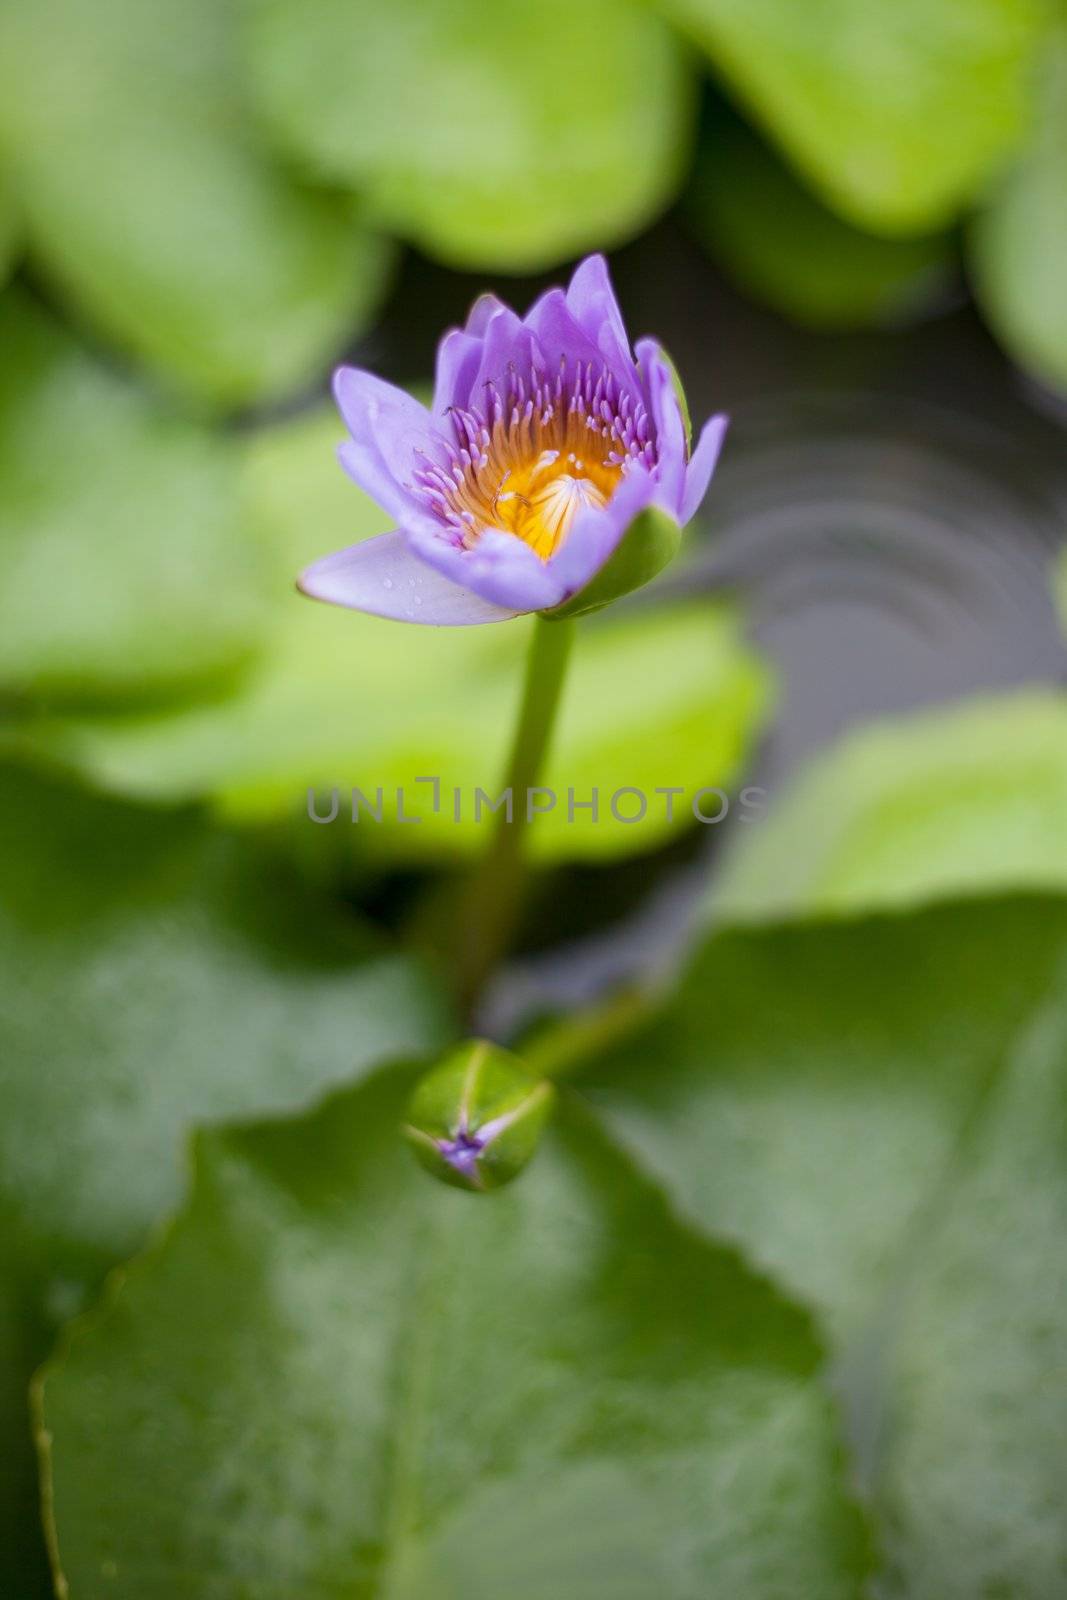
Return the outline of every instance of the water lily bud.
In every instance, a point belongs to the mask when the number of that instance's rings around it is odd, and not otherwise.
[[[420,1080],[410,1103],[404,1131],[420,1162],[434,1175],[452,1186],[479,1191],[499,1187],[515,1178],[532,1156],[553,1105],[554,1089],[550,1083],[531,1074],[517,1057],[485,1041],[468,1041]]]

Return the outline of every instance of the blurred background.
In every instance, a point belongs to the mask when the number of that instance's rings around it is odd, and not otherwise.
[[[648,822],[544,827],[533,841],[539,869],[516,959],[489,997],[482,1023],[497,1035],[676,960],[698,923],[921,904],[941,897],[1067,887],[1067,707],[1061,614],[1067,606],[1067,27],[1054,7],[1026,0],[543,0],[536,8],[444,0],[4,0],[0,13],[0,805],[5,1090],[0,1187],[11,1286],[0,1322],[7,1369],[9,1592],[18,1600],[46,1591],[25,1419],[25,1380],[60,1324],[173,1199],[179,1179],[159,1154],[192,1119],[286,1107],[307,1097],[298,1049],[268,1084],[213,1068],[227,1025],[206,1029],[199,1067],[168,1053],[190,1009],[209,1011],[212,939],[233,995],[232,940],[254,937],[276,972],[312,965],[324,986],[403,944],[441,978],[445,894],[482,839],[469,827],[310,827],[307,791],[411,784],[426,771],[471,789],[496,783],[517,695],[525,625],[435,632],[326,611],[295,596],[292,578],[306,561],[385,527],[381,515],[339,472],[328,374],[343,359],[423,392],[438,339],[487,285],[520,309],[589,250],[606,251],[630,333],[659,335],[681,371],[695,422],[724,409],[733,420],[720,470],[678,563],[654,587],[585,626],[548,783],[761,786],[768,810],[759,825]],[[366,1042],[366,1059],[426,1040],[409,1005],[410,1028]],[[342,1079],[352,1051],[324,1044],[316,1084]],[[143,1180],[119,1176],[133,1140]]]

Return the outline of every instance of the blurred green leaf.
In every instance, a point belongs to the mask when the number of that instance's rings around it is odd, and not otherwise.
[[[873,4],[868,0],[816,0],[801,6],[790,0],[658,0],[659,9],[677,21],[707,52],[717,70],[829,204],[860,227],[890,234],[938,229],[961,210],[1018,142],[1026,123],[1028,76],[1045,15],[1040,0],[905,0]]]
[[[681,48],[662,22],[634,0],[544,0],[537,6],[486,6],[482,0],[393,0],[389,5],[353,6],[345,0],[246,0],[248,57],[263,109],[286,148],[327,178],[359,188],[384,223],[454,265],[520,270],[548,265],[592,247],[602,248],[636,233],[670,200],[682,176],[692,124],[693,83]]]
[[[232,8],[204,0],[8,0],[0,11],[0,145],[17,176],[33,255],[95,326],[187,391],[225,405],[238,405],[290,390],[316,375],[366,318],[381,288],[384,246],[357,222],[349,201],[300,187],[262,150],[241,100],[234,53]]]
[[[7,175],[0,170],[0,288],[5,283],[16,258],[20,243],[21,221],[11,183]]]
[[[489,1199],[444,1190],[415,1169],[397,1134],[409,1078],[392,1072],[332,1101],[308,1119],[214,1132],[198,1141],[195,1196],[164,1242],[117,1281],[106,1308],[83,1324],[44,1387],[60,1562],[74,1594],[185,1600],[208,1573],[211,1589],[266,1600],[273,1595],[542,1599],[687,1600],[713,1592],[744,1600],[806,1594],[829,1600],[861,1593],[865,1541],[842,1487],[831,1410],[817,1380],[820,1354],[803,1317],[728,1254],[688,1234],[583,1115],[572,1110],[519,1183]]]
[[[972,1600],[979,1595],[1044,1600],[1060,1592],[1067,1567],[1067,1528],[1062,1515],[1063,1439],[1067,1431],[1067,1295],[1062,1246],[1067,1210],[1067,902],[1007,900],[837,926],[782,928],[717,936],[694,960],[675,999],[642,1032],[598,1061],[579,1083],[614,1130],[690,1218],[715,1237],[734,1239],[780,1283],[818,1309],[839,1344],[838,1384],[850,1403],[855,1458],[882,1525],[886,1595],[914,1600]]]
[[[0,299],[0,625],[0,684],[9,694],[42,693],[78,701],[159,696],[205,684],[247,662],[266,625],[266,563],[241,521],[238,456],[233,445],[149,403],[141,393],[97,364],[26,298],[12,291]]]
[[[1042,55],[1034,125],[1028,148],[995,192],[990,205],[975,218],[970,231],[970,266],[976,297],[993,329],[1013,357],[1037,378],[1067,390],[1067,281],[1062,270],[1067,248],[1067,28],[1062,27],[1048,40]]]
[[[106,787],[153,800],[215,796],[227,814],[244,819],[304,814],[308,786],[384,792],[382,824],[364,819],[356,833],[342,808],[339,824],[362,848],[399,858],[459,857],[483,845],[491,818],[473,819],[474,789],[497,795],[519,694],[529,621],[449,630],[412,627],[314,604],[294,593],[291,580],[311,558],[383,529],[384,515],[342,475],[333,457],[340,427],[330,412],[262,432],[250,445],[245,494],[249,521],[275,553],[280,572],[277,628],[271,644],[238,693],[223,701],[156,715],[38,722],[25,728],[24,742],[39,755],[73,766]],[[615,789],[727,784],[733,780],[769,701],[766,672],[744,644],[737,618],[723,607],[693,602],[607,614],[584,623],[544,783],[557,789],[561,803],[531,826],[530,848],[544,859],[600,858],[647,850],[693,820],[686,800],[669,822],[666,801],[653,798],[643,823],[615,822],[608,807]],[[600,819],[582,811],[568,822],[567,788],[586,801],[595,785],[600,791]],[[395,789],[405,787],[408,813],[424,815],[421,825],[396,824]],[[418,787],[421,775],[441,778],[441,810],[433,815],[429,786]],[[462,823],[454,822],[453,790],[463,790]]]
[[[822,204],[761,141],[735,119],[718,118],[703,138],[688,200],[689,215],[702,241],[742,288],[798,322],[819,328],[843,329],[900,322],[923,311],[945,290],[955,264],[952,242],[943,235],[890,239],[856,229]]]
[[[888,721],[854,734],[813,763],[769,818],[745,830],[744,845],[717,890],[717,904],[733,917],[852,912],[872,907],[913,905],[938,898],[1016,888],[1067,888],[1067,700],[1057,692],[1032,689],[986,698]]]

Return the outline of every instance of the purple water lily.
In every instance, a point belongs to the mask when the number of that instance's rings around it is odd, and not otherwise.
[[[721,447],[727,418],[711,418],[690,455],[683,413],[671,366],[657,342],[644,338],[631,350],[603,257],[596,255],[579,265],[567,290],[550,289],[522,319],[490,294],[476,301],[464,329],[449,331],[439,346],[432,409],[368,372],[339,368],[333,389],[351,437],[338,450],[343,469],[396,521],[395,529],[317,561],[300,577],[300,589],[315,598],[389,618],[438,625],[483,623],[556,608],[587,587],[608,561],[637,517],[653,507],[684,526],[702,501]]]

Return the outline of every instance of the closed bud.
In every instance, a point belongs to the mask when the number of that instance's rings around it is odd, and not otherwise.
[[[413,1093],[404,1130],[420,1162],[434,1175],[452,1186],[478,1191],[497,1188],[515,1178],[533,1155],[554,1101],[553,1085],[532,1075],[518,1058],[486,1041],[468,1041],[422,1078]]]

